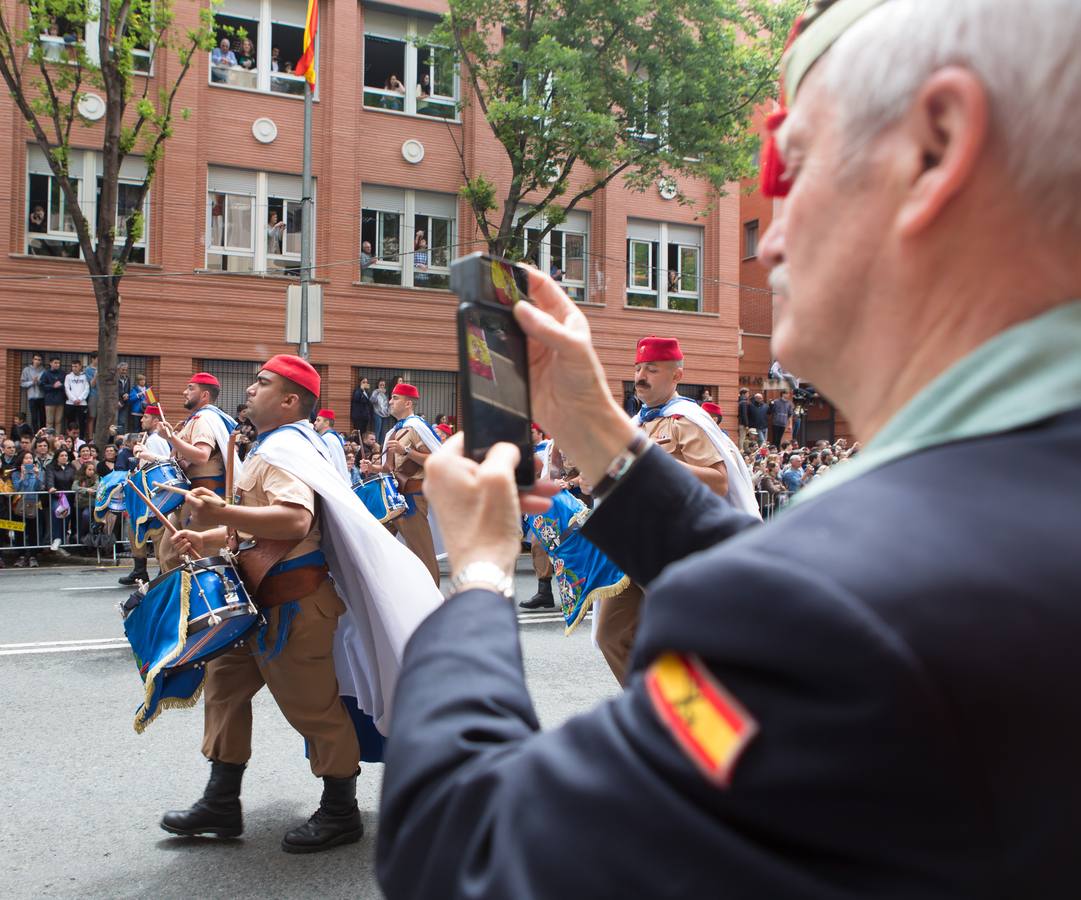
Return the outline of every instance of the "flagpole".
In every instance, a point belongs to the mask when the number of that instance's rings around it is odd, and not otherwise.
[[[301,260],[300,283],[300,311],[299,344],[298,353],[306,361],[309,357],[308,308],[308,293],[312,269],[312,182],[311,159],[312,107],[312,86],[309,80],[305,78],[304,87],[304,123],[303,146]]]

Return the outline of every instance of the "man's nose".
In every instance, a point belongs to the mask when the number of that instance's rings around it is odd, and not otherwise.
[[[783,264],[785,260],[784,235],[785,231],[785,221],[782,207],[767,229],[758,246],[758,253],[759,261],[768,269],[772,269]]]

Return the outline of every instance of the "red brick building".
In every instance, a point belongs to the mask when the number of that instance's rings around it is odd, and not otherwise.
[[[754,180],[745,180],[741,186],[740,221],[739,360],[738,387],[746,387],[751,393],[762,392],[767,400],[774,399],[787,384],[769,380],[769,373],[773,358],[770,349],[770,339],[772,332],[772,296],[767,270],[758,260],[758,244],[772,222],[778,201],[763,196]],[[820,439],[833,441],[842,436],[851,442],[853,438],[847,422],[825,398],[819,396],[812,403],[806,404],[806,430],[804,441],[811,444]],[[756,118],[757,127],[762,128],[765,115],[761,110]]]
[[[446,53],[417,43],[434,25],[444,5],[428,0],[402,6],[328,0],[321,5],[313,134],[315,190],[314,261],[323,299],[323,341],[312,345],[311,358],[324,374],[323,402],[344,415],[359,375],[403,375],[423,388],[422,413],[456,412],[455,297],[446,290],[449,259],[483,247],[469,210],[457,196],[464,170],[507,183],[506,158],[474,105],[455,113],[455,101],[465,88]],[[193,370],[209,369],[223,379],[222,407],[236,406],[262,359],[295,348],[285,342],[286,293],[299,265],[303,86],[288,70],[300,54],[305,8],[303,0],[225,0],[218,14],[223,36],[233,34],[230,46],[198,59],[177,100],[192,116],[178,121],[146,203],[147,235],[123,283],[119,350],[134,374],[146,373],[171,418],[178,409],[179,392]],[[727,410],[732,427],[739,369],[741,210],[736,188],[702,218],[654,188],[638,195],[615,183],[576,209],[544,245],[539,264],[561,269],[567,290],[583,305],[617,397],[632,376],[634,344],[646,334],[676,335],[686,349],[688,394],[707,385]],[[96,347],[96,310],[62,198],[10,97],[0,97],[0,178],[8,187],[0,203],[0,386],[0,422],[26,406],[17,378],[31,351],[58,352],[67,361]],[[74,128],[81,203],[88,209],[95,201],[100,100],[90,97],[80,105],[88,128]],[[172,78],[179,63],[172,57],[156,59],[150,81]],[[705,206],[712,196],[704,185],[682,184],[683,191]],[[196,4],[176,7],[179,28],[195,24]],[[129,158],[123,175],[138,176],[141,163]],[[3,0],[16,18],[25,9]],[[428,244],[417,253],[420,232]]]

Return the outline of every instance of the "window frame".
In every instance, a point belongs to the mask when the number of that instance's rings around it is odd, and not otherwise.
[[[538,250],[538,258],[533,261],[539,269],[550,274],[553,259],[552,248],[553,235],[559,235],[561,255],[564,264],[561,268],[562,276],[559,282],[572,301],[576,303],[589,303],[589,271],[591,219],[587,212],[572,209],[571,214],[578,213],[582,218],[581,224],[567,220],[553,227],[541,240]],[[566,238],[569,235],[582,237],[582,259],[583,279],[567,279],[566,274]],[[522,237],[522,254],[526,254],[530,241],[530,232],[539,232],[547,226],[547,219],[543,216],[534,216],[528,222]],[[575,296],[574,291],[580,291],[581,297]],[[520,212],[516,219],[522,218]],[[584,231],[579,229],[585,227]]]
[[[758,218],[745,222],[743,228],[744,250],[742,259],[753,259],[758,257],[758,243],[760,235],[760,221]]]
[[[401,287],[425,290],[449,290],[450,265],[456,257],[459,213],[458,202],[454,200],[453,215],[449,216],[424,209],[418,210],[418,194],[434,194],[438,193],[397,187],[369,184],[369,188],[381,193],[388,190],[401,194],[401,206],[395,209],[385,208],[388,202],[371,195],[365,201],[363,184],[361,188],[361,222],[358,250],[364,245],[364,220],[370,214],[376,214],[376,243],[373,247],[373,255],[380,259],[360,272],[361,284],[395,288]],[[398,240],[399,246],[397,263],[384,262],[380,257],[379,236],[382,232],[382,223],[384,215],[397,215],[399,219]],[[424,280],[419,284],[414,263],[414,250],[418,216],[428,220],[426,235],[429,256]],[[432,220],[447,222],[449,227],[447,266],[437,266],[432,264]],[[399,271],[401,280],[396,284],[364,279],[364,271]],[[433,276],[447,283],[434,285],[429,282]],[[452,194],[437,194],[452,200]]]
[[[286,221],[288,205],[303,205],[301,176],[227,167],[208,165],[206,187],[207,206],[206,217],[204,271],[224,274],[253,275],[259,277],[280,277],[293,279],[298,276],[301,254],[285,250],[288,231],[283,236],[282,253],[271,253],[268,247],[266,225],[272,202],[282,202],[282,221]],[[213,199],[216,195],[225,195],[227,206],[223,213],[221,240],[225,241],[228,228],[228,197],[242,197],[251,201],[250,221],[251,245],[247,248],[232,247],[222,244],[214,244]],[[254,187],[249,190],[211,188],[211,169],[230,170],[254,178]],[[221,269],[211,266],[211,255],[240,259],[251,259],[251,268],[246,270]],[[295,179],[297,183],[296,191],[284,191],[278,188],[272,188],[271,181],[275,176]],[[312,255],[314,265],[317,210],[316,182],[313,178]]]
[[[369,26],[367,16],[364,17],[362,50],[366,60],[368,51],[367,42],[368,37],[404,44],[402,83],[405,89],[404,94],[365,84],[365,59],[361,66],[361,93],[362,109],[377,112],[412,116],[437,121],[460,123],[461,81],[460,65],[456,60],[453,66],[453,96],[435,93],[435,59],[439,50],[453,54],[453,49],[426,41],[418,26],[421,21],[428,22],[425,17],[386,12],[380,10],[380,14],[402,20],[403,34],[391,34],[381,29],[378,23]],[[424,53],[429,55],[432,61],[428,73],[433,91],[422,100],[417,90],[424,65]],[[367,93],[383,98],[402,98],[402,109],[394,109],[379,105],[368,105]],[[418,110],[420,102],[451,108],[451,116],[432,115]]]
[[[701,313],[704,300],[702,266],[704,258],[704,236],[700,227],[674,223],[628,219],[626,282],[626,307],[638,309],[653,309],[665,311]],[[649,270],[652,283],[651,290],[634,283],[634,249],[635,245],[647,245],[650,249],[651,266]],[[684,270],[684,256],[686,252],[694,252],[696,291],[683,290],[683,281],[687,274]],[[680,236],[680,230],[686,235],[692,227],[699,238],[695,244]],[[652,305],[634,302],[634,298],[656,300]],[[695,309],[684,309],[679,305],[694,300]],[[669,279],[674,272],[677,289],[669,288]],[[669,254],[675,249],[675,269],[669,262]],[[641,235],[652,230],[650,239]],[[679,231],[670,235],[670,229]],[[632,236],[632,230],[638,233]]]
[[[27,144],[26,195],[24,225],[25,238],[23,251],[28,255],[82,260],[82,250],[73,224],[71,232],[51,228],[53,196],[59,197],[62,218],[67,210],[67,199],[60,187],[57,176],[50,171],[37,171],[38,164],[29,157],[39,148]],[[89,223],[91,240],[97,241],[97,207],[100,195],[98,165],[100,151],[79,149],[69,165],[69,178],[75,183],[78,203]],[[34,177],[47,178],[49,194],[45,209],[46,217],[46,230],[42,232],[30,231],[29,220],[33,205],[31,182]],[[143,251],[143,261],[129,260],[130,265],[148,264],[150,252],[149,232],[151,216],[151,190],[148,190],[143,201],[143,235],[132,247]],[[50,254],[33,252],[33,241],[59,242],[77,247],[76,256],[57,256]],[[142,182],[132,175],[118,177],[118,185],[141,187]],[[118,191],[117,208],[114,212],[114,227],[120,232],[122,222],[119,218],[119,205],[120,197]],[[122,241],[117,241],[113,249],[124,246]],[[133,160],[142,158],[131,156]]]
[[[305,77],[272,69],[273,31],[275,26],[299,29],[302,38],[305,26],[303,22],[298,24],[274,17],[274,0],[258,0],[259,18],[253,19],[230,11],[225,3],[214,10],[215,25],[219,16],[244,20],[255,24],[254,34],[247,35],[254,43],[256,66],[251,71],[255,76],[254,85],[242,84],[232,84],[214,79],[215,66],[212,61],[213,49],[207,55],[208,85],[217,88],[251,92],[303,100]],[[319,101],[320,46],[321,34],[317,31],[315,40],[314,63],[316,75],[316,85],[313,91],[313,100]],[[300,92],[274,89],[276,83],[300,86]],[[220,38],[215,41],[215,50],[220,42]],[[237,52],[231,46],[231,52]]]

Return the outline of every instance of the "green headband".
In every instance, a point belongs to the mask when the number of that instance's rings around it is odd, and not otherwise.
[[[804,26],[782,60],[782,80],[789,104],[794,102],[799,86],[816,61],[825,54],[841,35],[866,14],[887,0],[838,0],[827,7],[819,0],[819,11],[809,13],[804,19]]]

